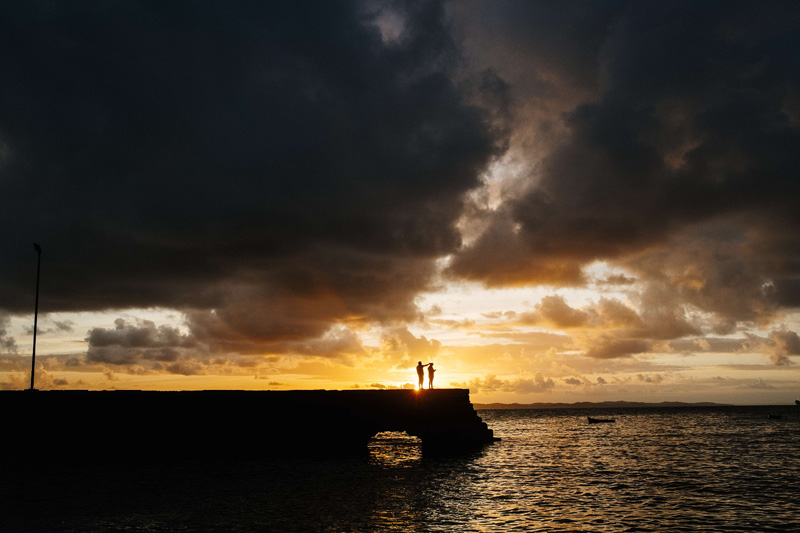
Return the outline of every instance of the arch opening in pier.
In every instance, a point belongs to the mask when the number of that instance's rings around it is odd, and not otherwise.
[[[373,465],[389,468],[406,468],[419,464],[422,460],[422,440],[403,431],[387,431],[377,433],[368,441],[369,463]]]

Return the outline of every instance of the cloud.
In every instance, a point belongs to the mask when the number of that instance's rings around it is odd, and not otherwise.
[[[7,315],[29,313],[35,285],[32,240],[44,244],[42,308],[52,313],[158,307],[178,310],[186,319],[180,329],[138,322],[89,331],[85,364],[123,366],[127,372],[235,372],[287,358],[325,359],[346,365],[379,354],[396,366],[441,354],[440,342],[408,332],[411,322],[464,330],[482,325],[417,308],[417,297],[450,281],[476,281],[490,287],[544,285],[554,292],[526,312],[487,313],[485,335],[521,340],[537,327],[566,331],[553,346],[587,355],[594,364],[661,350],[735,350],[718,337],[762,327],[769,338],[747,338],[744,345],[786,366],[797,352],[793,332],[774,329],[785,311],[800,308],[800,242],[796,200],[800,195],[800,70],[794,52],[800,48],[800,7],[793,3],[648,3],[627,1],[550,3],[471,0],[460,2],[300,2],[281,5],[182,2],[63,6],[35,0],[20,6],[0,6],[0,32],[10,47],[0,58],[7,82],[0,85],[0,223],[9,230],[0,267],[0,354],[17,351]],[[580,287],[615,294],[577,307],[555,292],[561,287]],[[357,331],[382,331],[380,348],[363,347]],[[41,332],[69,332],[74,324],[52,321]]]
[[[493,214],[484,230],[475,243],[460,250],[446,270],[450,277],[481,281],[489,287],[508,286],[522,286],[530,284],[546,284],[560,286],[579,286],[585,284],[586,279],[581,269],[581,262],[567,257],[540,256],[524,239],[519,230],[520,226],[505,207]]]
[[[746,382],[740,385],[740,388],[749,389],[761,390],[765,390],[775,388],[771,384],[767,382],[762,378],[758,378],[757,380],[751,381]]]
[[[56,331],[70,333],[74,331],[75,323],[69,320],[60,321],[52,320]]]
[[[59,321],[52,319],[46,315],[39,317],[39,322],[37,326],[37,335],[43,335],[51,333],[69,333],[73,332],[73,327],[75,323],[69,320]],[[23,331],[25,335],[33,336],[33,326],[23,326]],[[42,327],[48,324],[52,324],[52,327]]]
[[[473,320],[464,318],[460,320],[450,319],[428,319],[427,323],[433,326],[457,330],[459,329],[468,330],[472,330],[476,329],[476,322]]]
[[[10,316],[6,313],[0,312],[0,355],[7,354],[16,354],[18,350],[15,339],[8,334],[8,328],[10,324]]]
[[[429,339],[422,335],[418,337],[409,332],[407,328],[386,329],[381,336],[380,353],[397,367],[402,368],[414,366],[419,359],[428,362],[437,355],[441,347],[441,343],[435,339]]]
[[[700,351],[714,353],[723,353],[727,354],[740,353],[746,343],[746,338],[720,338],[708,336],[707,337],[672,340],[666,345],[666,351],[675,351],[689,354]],[[664,345],[659,345],[659,350]]]
[[[531,378],[522,378],[510,380],[500,379],[493,375],[488,375],[484,378],[474,378],[468,382],[460,383],[451,383],[451,386],[459,388],[468,388],[470,392],[476,394],[490,392],[511,392],[521,394],[525,394],[546,392],[554,388],[555,384],[553,379],[544,377],[541,373],[537,373]]]
[[[774,296],[774,286],[759,263],[767,256],[756,242],[762,236],[754,235],[743,237],[749,231],[742,220],[729,219],[676,233],[672,236],[668,247],[652,251],[627,260],[628,267],[638,272],[648,281],[642,297],[648,297],[655,308],[667,302],[676,310],[683,306],[690,306],[714,315],[713,331],[720,334],[730,334],[738,323],[766,325],[776,317],[777,305]],[[686,329],[687,325],[680,325],[674,320],[666,320],[672,329]]]
[[[539,350],[551,348],[569,348],[572,343],[571,337],[555,333],[535,331],[501,331],[497,332],[486,332],[480,333],[480,336],[486,338],[497,338],[508,339],[519,343],[528,350]],[[488,348],[484,346],[477,346],[478,350]]]
[[[497,64],[499,75],[522,83],[510,83],[517,119],[509,150],[529,163],[514,165],[505,179],[518,184],[496,202],[476,202],[472,210],[481,230],[453,257],[448,273],[492,286],[538,284],[570,286],[588,283],[584,269],[598,259],[628,271],[644,286],[655,285],[662,294],[673,293],[681,305],[689,305],[715,316],[719,334],[741,321],[765,323],[773,319],[776,305],[796,306],[799,301],[796,209],[799,127],[791,102],[798,91],[798,66],[786,51],[799,48],[800,7],[777,2],[760,11],[747,2],[726,3],[724,11],[691,4],[653,4],[637,2],[578,3],[557,12],[545,6],[519,7],[511,2],[477,3],[475,19],[466,8],[458,12],[467,28],[467,46],[477,62]],[[678,320],[666,323],[662,338],[671,338],[693,329],[691,324]]]
[[[591,358],[604,359],[623,357],[649,352],[651,348],[650,343],[644,340],[632,339],[618,339],[608,335],[602,335],[592,338],[587,342],[590,344],[586,350],[585,355]]]
[[[784,354],[788,356],[793,355],[800,355],[800,339],[795,331],[780,330],[782,331],[774,331],[770,333],[770,339],[777,349]]]
[[[79,381],[72,383],[66,379],[57,376],[45,369],[43,364],[37,360],[35,374],[35,380],[34,387],[39,390],[68,389],[82,386],[83,382]],[[0,383],[0,390],[24,390],[30,388],[30,365],[28,365],[28,371],[14,372],[8,374],[7,381]]]
[[[116,364],[133,364],[145,361],[153,361],[165,363],[174,363],[187,351],[199,348],[197,341],[192,335],[183,334],[176,328],[162,325],[157,327],[154,322],[146,320],[137,320],[133,325],[124,319],[118,317],[115,321],[115,327],[110,329],[94,328],[88,332],[87,340],[89,347],[86,357],[87,361]]]
[[[751,334],[746,334],[746,339],[742,344],[742,349],[766,354],[775,365],[780,366],[788,366],[794,364],[790,357],[800,355],[800,338],[796,332],[790,330],[783,329],[779,330],[774,330],[770,332],[768,338],[764,338]]]
[[[586,326],[589,321],[589,317],[588,313],[570,307],[560,295],[545,296],[536,307],[536,311],[533,315],[523,316],[523,320],[527,319],[531,320],[535,323],[539,322],[543,322],[560,329]]]
[[[617,329],[640,330],[645,328],[644,322],[636,311],[619,300],[604,298],[590,304],[581,310],[569,306],[563,296],[552,295],[545,297],[537,304],[533,312],[510,316],[519,324],[540,325],[558,329]]]
[[[698,346],[702,351],[706,351],[707,352],[712,350],[712,347],[710,343],[707,339],[698,339],[694,341],[694,344]]]
[[[532,325],[566,330],[571,334],[574,346],[583,349],[586,356],[597,359],[605,359],[630,356],[652,351],[655,339],[673,339],[700,333],[700,329],[687,320],[685,311],[680,301],[668,292],[658,290],[657,285],[652,285],[638,296],[641,312],[616,299],[602,298],[580,309],[573,308],[559,295],[546,296],[535,306],[532,312],[510,315],[510,323],[517,325]],[[514,334],[496,334],[511,338]]]
[[[293,358],[300,357],[333,360],[342,365],[352,366],[357,359],[369,356],[356,332],[342,326],[334,326],[319,337],[300,340],[257,341],[245,338],[235,341],[230,338],[230,333],[215,335],[211,332],[199,331],[206,337],[200,337],[193,332],[184,333],[179,328],[164,325],[158,326],[153,321],[136,319],[130,320],[118,318],[113,328],[94,328],[87,333],[88,350],[85,357],[71,357],[58,363],[58,367],[77,371],[89,369],[100,364],[102,372],[123,372],[134,375],[165,373],[188,376],[197,375],[254,375],[259,379],[262,372],[276,372],[279,366],[290,364]]]
[[[0,137],[3,175],[0,197],[7,200],[0,214],[5,228],[28,219],[25,231],[12,231],[0,269],[0,306],[12,313],[28,312],[34,287],[31,240],[43,243],[41,306],[52,312],[161,307],[186,311],[191,334],[221,349],[255,353],[274,342],[298,342],[323,337],[336,324],[410,320],[418,315],[413,297],[433,285],[437,259],[459,248],[461,241],[456,227],[465,194],[479,183],[479,174],[505,145],[490,103],[503,85],[469,84],[458,74],[459,48],[449,33],[444,7],[437,2],[364,6],[361,2],[266,5],[181,3],[169,5],[136,2],[104,7],[87,4],[70,8],[34,1],[21,8],[0,7],[0,30],[14,50],[0,57],[0,68],[14,81],[0,87]],[[93,356],[122,361],[126,354],[96,345]],[[387,20],[402,21],[400,33],[387,35]]]
[[[164,369],[167,373],[187,376],[196,375],[202,375],[207,373],[207,366],[197,361],[189,360],[179,360],[166,365]]]
[[[630,285],[636,282],[635,278],[627,276],[623,274],[612,274],[600,279],[596,279],[594,280],[597,285],[621,286]]]
[[[646,383],[661,383],[666,378],[661,374],[637,374],[636,378],[638,381]]]

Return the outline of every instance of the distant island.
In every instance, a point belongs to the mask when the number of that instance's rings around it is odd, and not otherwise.
[[[508,404],[504,403],[489,403],[485,404],[477,403],[473,403],[474,409],[483,409],[487,410],[496,409],[537,409],[592,408],[661,407],[710,407],[729,406],[733,404],[725,404],[710,402],[700,402],[690,403],[684,402],[668,401],[656,403],[648,402],[610,401],[602,402],[551,403],[532,403],[528,404],[512,403]]]

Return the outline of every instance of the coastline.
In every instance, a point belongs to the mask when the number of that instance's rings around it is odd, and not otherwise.
[[[561,403],[560,402],[548,403],[542,402],[525,404],[515,403],[479,403],[473,402],[474,408],[478,410],[499,410],[503,409],[507,410],[520,409],[577,409],[596,408],[600,409],[617,408],[662,407],[733,407],[733,404],[729,404],[709,402],[677,402],[673,401],[657,402],[606,401],[602,402],[589,402]]]

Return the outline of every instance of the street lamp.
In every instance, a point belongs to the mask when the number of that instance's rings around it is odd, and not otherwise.
[[[37,253],[38,258],[37,261],[37,276],[36,285],[35,308],[33,336],[33,340],[32,363],[31,370],[30,391],[34,390],[35,357],[38,315],[39,282],[40,276],[41,252],[41,247],[38,243],[33,243],[33,246]]]

